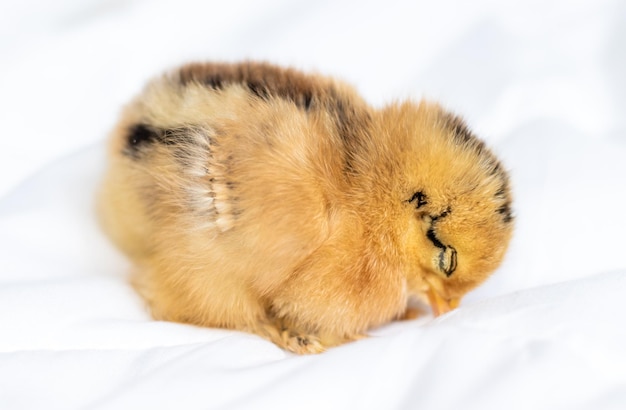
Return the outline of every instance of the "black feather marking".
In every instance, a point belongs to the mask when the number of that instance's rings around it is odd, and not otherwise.
[[[312,93],[308,92],[306,92],[302,94],[303,100],[303,107],[306,111],[310,111],[312,106],[313,101],[313,97]]]
[[[362,134],[368,123],[371,119],[367,111],[352,103],[350,99],[343,96],[342,92],[332,83],[320,82],[315,76],[311,76],[293,69],[286,69],[264,63],[245,62],[240,64],[216,63],[195,63],[182,67],[178,73],[180,83],[184,86],[190,83],[203,84],[213,89],[223,89],[231,85],[237,84],[247,89],[251,97],[265,101],[273,99],[280,99],[292,103],[297,107],[307,113],[314,111],[324,111],[329,113],[344,146],[345,156],[345,171],[347,175],[355,172],[353,160],[363,149]]]
[[[499,175],[503,175],[503,172],[501,164],[498,162],[494,162],[493,167],[490,173],[490,175],[495,176]]]
[[[134,158],[139,158],[142,152],[148,147],[157,143],[170,146],[181,144],[181,147],[184,146],[183,142],[189,143],[194,140],[188,135],[190,130],[185,128],[173,129],[163,129],[142,123],[139,123],[129,128],[127,136],[126,144],[123,150],[123,153]],[[172,153],[174,157],[182,159],[189,155],[181,148]]]
[[[449,207],[441,213],[441,214],[433,216],[431,216],[432,221],[434,222],[441,218],[443,218],[447,216],[451,213],[451,208]]]
[[[268,100],[269,96],[269,93],[267,87],[260,82],[254,81],[248,81],[247,86],[248,88],[251,92],[253,94],[257,97],[263,100]]]
[[[496,192],[494,196],[497,198],[505,198],[506,188],[504,185],[503,186],[499,188]]]
[[[149,145],[159,140],[160,136],[160,132],[145,124],[140,123],[129,128],[125,146],[123,150],[123,153],[133,158],[138,158],[141,147]]]
[[[430,227],[432,228],[429,228],[426,234],[427,238],[438,248],[445,250],[446,246],[436,237],[434,230],[434,228]]]
[[[452,130],[455,141],[461,144],[465,144],[480,145],[481,141],[476,137],[466,124],[464,120],[460,117],[449,112],[442,112],[442,115],[445,127]]]
[[[215,90],[220,90],[230,85],[238,84],[247,88],[253,96],[266,101],[273,97],[282,99],[292,102],[299,108],[308,111],[312,108],[315,102],[325,91],[317,92],[315,81],[309,76],[296,70],[286,69],[263,63],[254,63],[231,64],[223,63],[192,64],[182,67],[178,74],[181,85],[197,82]]]
[[[135,147],[143,143],[150,143],[158,138],[158,133],[153,129],[144,124],[137,124],[129,129],[128,140],[128,145]]]
[[[213,89],[214,89],[218,90],[223,88],[223,84],[224,80],[222,75],[218,73],[214,73],[213,75],[205,77],[203,80],[203,84]]]
[[[513,219],[513,217],[511,207],[509,203],[507,202],[497,209],[497,212],[502,215],[504,223],[510,223]]]
[[[428,204],[426,195],[421,191],[416,191],[412,196],[407,202],[411,203],[415,201],[416,201],[415,205],[416,209],[418,209],[423,206]]]

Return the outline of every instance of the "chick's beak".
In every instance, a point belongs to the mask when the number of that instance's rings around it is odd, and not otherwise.
[[[432,309],[435,317],[439,316],[448,312],[456,308],[460,304],[460,299],[445,299],[437,292],[431,287],[427,292],[428,299]]]

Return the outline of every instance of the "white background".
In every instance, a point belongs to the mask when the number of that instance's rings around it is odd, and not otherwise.
[[[616,0],[552,1],[313,1],[70,0],[3,0],[0,4],[0,408],[342,408],[445,408],[626,409],[626,238],[626,2]],[[185,61],[259,59],[335,75],[355,85],[368,101],[378,106],[400,98],[432,98],[459,113],[499,154],[511,172],[515,194],[516,234],[504,266],[482,287],[468,296],[459,310],[434,321],[429,317],[376,330],[376,337],[311,357],[294,357],[251,335],[151,321],[126,279],[127,264],[98,232],[93,213],[93,194],[102,171],[103,142],[120,109],[150,77]]]

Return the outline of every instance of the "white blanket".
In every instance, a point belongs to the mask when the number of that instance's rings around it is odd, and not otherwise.
[[[618,1],[400,2],[305,2],[236,0],[227,2],[100,0],[10,0],[0,7],[0,409],[289,409],[626,409],[626,400],[626,46],[626,6]],[[296,357],[251,334],[153,321],[127,281],[128,263],[97,229],[93,196],[104,166],[104,139],[120,107],[155,73],[188,60],[260,58],[336,75],[352,83],[376,106],[398,98],[432,98],[463,114],[476,131],[493,146],[511,172],[515,195],[516,231],[506,262],[486,284],[468,296],[457,310],[434,320],[431,315],[373,330],[372,337],[313,356]]]

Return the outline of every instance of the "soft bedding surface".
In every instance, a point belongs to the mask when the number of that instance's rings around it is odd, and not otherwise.
[[[385,409],[626,409],[626,150],[626,8],[621,1],[575,1],[306,2],[238,0],[227,2],[100,0],[80,1],[6,0],[0,6],[0,290],[0,409],[241,409],[246,408]],[[104,167],[104,139],[121,105],[137,92],[146,79],[168,67],[190,60],[238,60],[246,58],[261,59],[336,75],[354,84],[376,106],[396,98],[432,98],[463,114],[476,131],[493,146],[511,172],[515,195],[516,231],[506,262],[486,284],[468,296],[457,310],[434,320],[430,315],[372,330],[372,337],[313,356],[297,357],[251,334],[153,321],[127,281],[129,263],[101,236],[94,213],[94,194]]]

